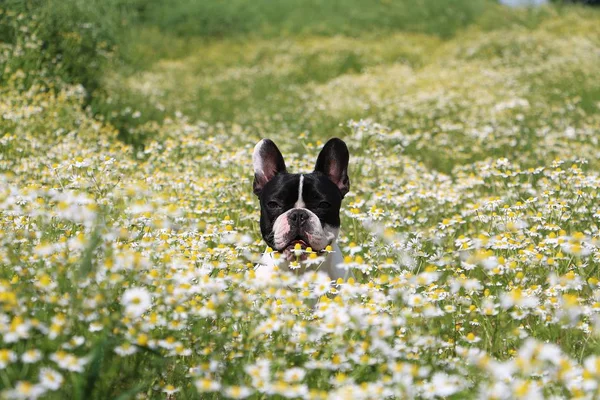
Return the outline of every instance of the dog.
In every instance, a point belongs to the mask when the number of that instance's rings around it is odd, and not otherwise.
[[[343,199],[350,189],[350,181],[348,175],[349,152],[345,142],[338,138],[332,138],[324,146],[318,156],[313,172],[301,174],[288,173],[284,159],[280,151],[271,139],[263,139],[256,144],[253,153],[254,178],[253,191],[259,197],[261,211],[260,224],[262,236],[269,247],[279,254],[278,260],[269,252],[264,253],[256,268],[256,276],[267,279],[272,276],[277,267],[281,270],[289,270],[300,265],[294,261],[305,261],[308,257],[306,251],[308,247],[325,259],[321,264],[308,267],[301,267],[303,271],[313,269],[326,272],[332,280],[346,279],[352,276],[352,272],[341,266],[343,258],[337,243],[340,225],[340,208]]]

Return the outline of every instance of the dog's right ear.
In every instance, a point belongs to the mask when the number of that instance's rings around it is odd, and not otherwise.
[[[258,197],[264,187],[275,175],[287,172],[285,163],[281,153],[273,141],[269,139],[263,139],[255,145],[253,154],[254,178],[253,191]]]
[[[315,167],[315,171],[325,174],[340,190],[342,198],[349,192],[350,182],[348,175],[349,153],[346,143],[342,140],[338,138],[331,138],[324,146],[318,156]]]

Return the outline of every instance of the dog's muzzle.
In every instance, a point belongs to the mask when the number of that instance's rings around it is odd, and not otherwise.
[[[285,257],[291,260],[295,258],[294,251],[299,244],[302,251],[309,247],[314,251],[322,251],[336,239],[337,229],[322,226],[320,220],[314,213],[307,209],[301,208],[294,208],[284,213],[277,218],[274,225],[274,238],[275,250],[283,253]],[[301,259],[306,257],[300,257]]]

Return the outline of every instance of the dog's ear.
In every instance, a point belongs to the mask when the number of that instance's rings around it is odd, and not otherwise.
[[[269,139],[263,139],[255,145],[253,154],[254,178],[253,191],[258,196],[266,184],[268,182],[276,175],[282,173],[286,173],[286,166],[282,155],[274,142]]]
[[[349,191],[350,183],[348,175],[349,152],[345,142],[337,138],[331,138],[325,145],[318,156],[315,168],[315,172],[320,172],[325,174],[340,190],[343,198]]]

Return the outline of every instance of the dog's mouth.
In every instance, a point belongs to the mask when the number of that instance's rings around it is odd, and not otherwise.
[[[287,261],[305,261],[308,257],[308,253],[305,251],[312,246],[305,240],[301,238],[297,238],[293,240],[291,240],[281,251]]]
[[[289,242],[287,246],[286,245],[285,250],[298,250],[299,246],[301,250],[305,250],[310,246],[305,240],[297,238]]]

